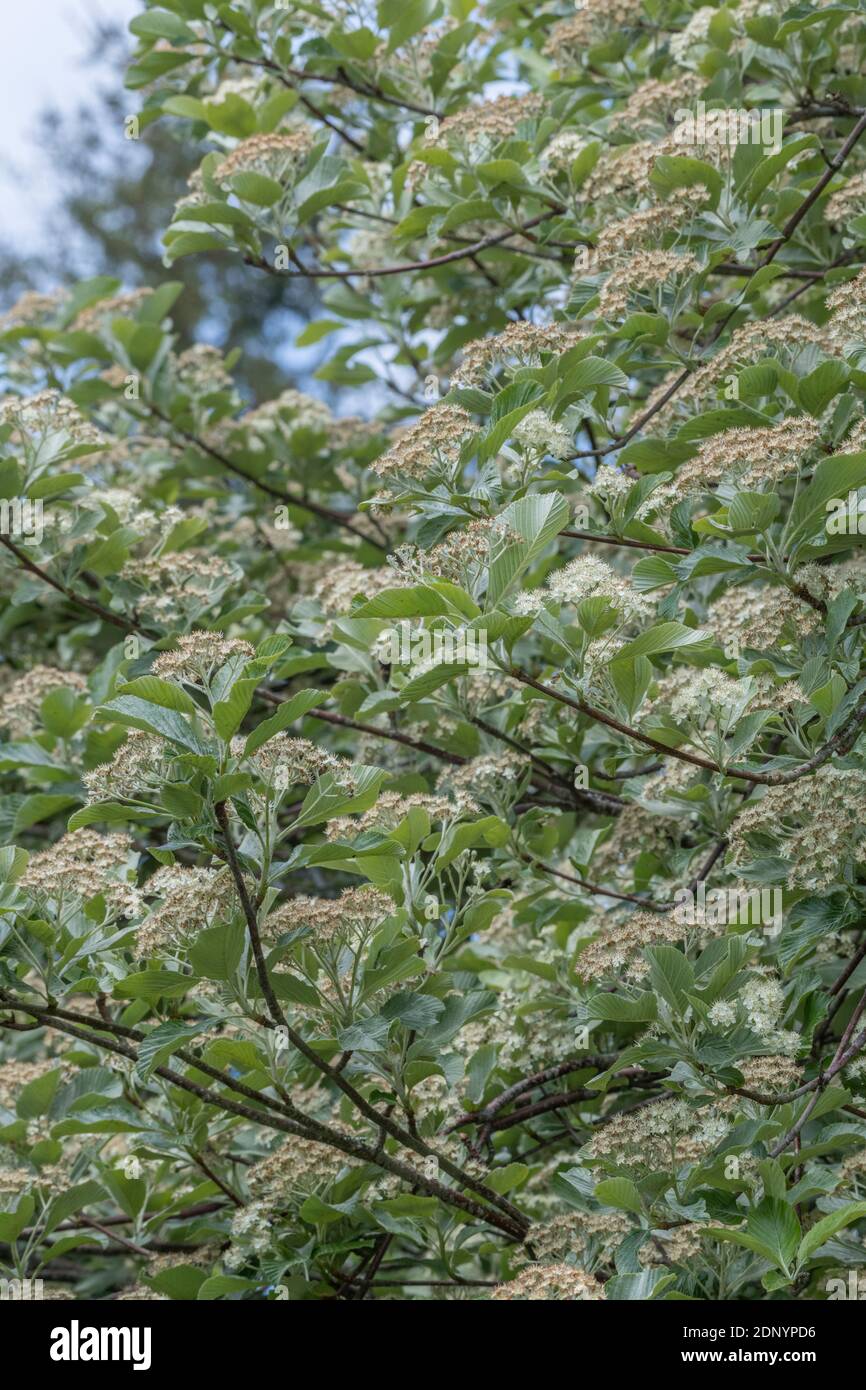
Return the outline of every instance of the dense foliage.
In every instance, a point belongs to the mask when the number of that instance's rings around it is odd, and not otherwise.
[[[735,3],[691,9],[680,0],[586,0],[582,6],[434,0],[270,4],[260,0],[165,0],[138,15],[129,86],[141,94],[141,125],[163,118],[210,150],[166,223],[167,262],[218,250],[250,275],[317,281],[326,313],[301,335],[332,346],[319,380],[352,390],[352,417],[296,391],[245,407],[227,356],[179,341],[170,318],[178,286],[131,294],[104,278],[54,296],[28,295],[2,319],[2,588],[0,1000],[0,1257],[5,1277],[43,1276],[49,1296],[215,1299],[830,1299],[866,1261],[866,764],[864,758],[866,391],[866,16],[856,4]]]

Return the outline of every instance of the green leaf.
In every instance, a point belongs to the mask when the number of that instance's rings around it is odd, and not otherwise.
[[[182,713],[193,714],[198,710],[195,702],[180,685],[152,675],[143,675],[117,687],[116,694],[134,696],[163,708],[174,710]]]
[[[594,1196],[604,1205],[632,1212],[640,1215],[643,1209],[638,1190],[634,1183],[624,1178],[612,1178],[601,1182],[596,1186]]]
[[[645,1301],[653,1299],[675,1282],[676,1275],[659,1269],[647,1269],[639,1273],[625,1273],[615,1275],[608,1280],[605,1286],[605,1299],[617,1301]]]
[[[657,588],[671,585],[677,581],[677,572],[673,564],[661,556],[654,555],[642,558],[635,566],[631,575],[633,586],[640,592],[650,592]]]
[[[488,1081],[496,1064],[498,1049],[495,1043],[482,1045],[472,1056],[466,1070],[468,1084],[466,1093],[469,1100],[472,1104],[478,1104],[481,1100]]]
[[[129,29],[134,35],[147,39],[167,39],[173,43],[185,44],[195,42],[195,35],[177,15],[166,10],[153,9],[134,17],[129,24]]]
[[[737,1244],[752,1251],[773,1264],[787,1275],[800,1243],[801,1233],[800,1225],[793,1207],[787,1202],[777,1197],[765,1197],[760,1204],[749,1212],[745,1231],[729,1229],[725,1227],[711,1227],[707,1232],[712,1238]]]
[[[295,344],[298,348],[315,344],[324,338],[345,327],[342,320],[317,320],[307,325],[305,329],[296,337]]]
[[[778,1197],[765,1197],[759,1205],[750,1212],[747,1221],[747,1230],[754,1238],[773,1251],[775,1262],[786,1268],[790,1265],[797,1251],[801,1235],[800,1225],[793,1207],[789,1203]]]
[[[398,16],[391,22],[382,18],[383,11],[386,7],[380,5],[379,22],[386,24],[389,30],[387,53],[392,53],[427,26],[440,12],[439,0],[405,0],[399,7]]]
[[[179,116],[208,123],[208,113],[206,104],[202,101],[185,94],[179,94],[167,98],[163,103],[163,110],[168,114]]]
[[[706,643],[711,640],[711,634],[703,630],[688,627],[679,622],[673,621],[657,624],[623,646],[616,654],[616,661],[621,662],[633,657],[654,655],[684,647]]]
[[[252,1292],[261,1286],[254,1280],[235,1275],[217,1274],[205,1279],[198,1288],[197,1297],[198,1301],[204,1301],[215,1300],[236,1293]]]
[[[187,751],[198,753],[206,751],[188,723],[178,711],[161,707],[137,696],[122,695],[99,707],[95,713],[103,718],[130,727],[141,729],[169,740]]]
[[[14,1242],[31,1220],[35,1209],[36,1200],[32,1194],[24,1194],[19,1198],[18,1203],[13,1211],[0,1211],[0,1241],[7,1243]]]
[[[274,179],[250,170],[245,170],[234,174],[231,178],[232,189],[242,201],[263,207],[271,207],[283,197],[283,190],[280,184]]]
[[[204,807],[204,799],[186,782],[169,782],[162,785],[161,792],[161,799],[164,807],[175,819],[198,821],[202,815]]]
[[[630,717],[634,715],[643,701],[653,677],[653,669],[647,657],[638,657],[630,661],[619,660],[612,662],[609,669],[616,692]]]
[[[374,804],[386,774],[383,769],[364,765],[355,765],[351,770],[351,792],[330,773],[318,778],[305,797],[300,813],[294,824],[294,828],[319,824],[333,818],[368,809]]]
[[[189,1264],[183,1264],[163,1271],[146,1281],[154,1290],[178,1301],[196,1301],[200,1289],[207,1279],[206,1271]]]
[[[525,1182],[531,1170],[526,1164],[518,1162],[512,1162],[501,1168],[495,1168],[487,1174],[485,1181],[490,1188],[501,1195],[508,1193]]]
[[[57,737],[68,740],[86,724],[90,713],[90,705],[71,689],[63,687],[53,690],[43,698],[40,709],[43,722],[46,729]]]
[[[50,1203],[45,1214],[44,1221],[43,1236],[50,1235],[60,1224],[92,1204],[100,1201],[104,1201],[106,1197],[105,1189],[96,1181],[87,1181],[58,1194]]]
[[[239,923],[227,923],[199,931],[189,951],[190,964],[197,975],[207,979],[225,981],[233,977],[242,957],[246,937],[245,928]]]
[[[445,1008],[444,1002],[432,995],[401,991],[391,997],[383,1007],[380,1016],[388,1021],[398,1020],[408,1028],[422,1032],[436,1023]]]
[[[261,722],[249,735],[244,746],[244,757],[253,754],[271,738],[305,715],[312,709],[328,699],[328,692],[317,688],[310,688],[298,692],[283,702],[273,716]]]
[[[837,499],[844,500],[849,493],[866,485],[866,451],[847,455],[835,455],[822,461],[816,468],[810,485],[802,490],[792,510],[786,536],[788,544],[808,538],[826,518],[828,505]]]
[[[816,136],[810,134],[787,142],[779,152],[765,157],[755,166],[746,185],[745,191],[751,204],[755,205],[765,189],[775,178],[778,173],[782,172],[796,155],[807,149],[816,147],[818,143]]]
[[[593,356],[587,356],[571,367],[561,384],[559,397],[588,391],[599,386],[608,386],[626,390],[630,380],[622,370],[604,358]]]
[[[657,1004],[653,994],[648,991],[633,1000],[616,994],[601,993],[593,997],[587,1005],[587,1011],[590,1018],[614,1022],[631,1023],[649,1022],[654,1021],[657,1015]],[[580,959],[578,955],[575,966],[576,972],[580,974]]]
[[[455,609],[464,617],[476,617],[480,611],[469,595],[458,586],[443,581],[433,584],[420,584],[407,587],[384,590],[355,611],[354,616],[362,618],[389,618],[400,619],[427,616],[442,616],[453,614]]]
[[[44,1114],[49,1110],[58,1087],[60,1079],[59,1063],[57,1068],[48,1072],[25,1085],[18,1094],[16,1105],[16,1112],[21,1119],[32,1119]]]
[[[487,200],[483,199],[473,198],[461,202],[453,206],[449,211],[439,227],[439,235],[443,236],[468,222],[485,221],[494,221],[498,220],[499,215],[494,205]]]
[[[798,1264],[802,1265],[839,1230],[866,1216],[866,1201],[846,1204],[817,1222],[802,1238],[797,1254]]]
[[[645,948],[643,954],[650,964],[650,978],[653,986],[676,1012],[683,1009],[687,1006],[689,994],[694,992],[695,984],[693,969],[683,953],[675,947],[666,944]]]
[[[776,493],[743,492],[736,493],[728,509],[728,524],[733,533],[761,533],[769,528],[780,512],[781,500]]]
[[[822,363],[799,383],[799,395],[801,404],[813,417],[818,418],[835,395],[842,391],[849,380],[850,372],[846,364],[835,357]]]
[[[723,187],[721,174],[715,167],[707,162],[687,156],[671,156],[665,155],[657,158],[654,163],[650,182],[664,195],[668,195],[679,188],[703,185],[711,192],[714,202],[718,202]]]
[[[505,594],[515,586],[520,578],[540,557],[545,548],[568,525],[571,518],[569,505],[560,493],[530,494],[511,503],[501,515],[502,524],[522,537],[520,542],[507,545],[491,563],[485,607],[492,609],[498,606]]]
[[[234,736],[248,711],[258,684],[257,677],[236,679],[232,685],[228,696],[215,704],[212,711],[215,727],[221,738],[228,742]]]
[[[161,1065],[187,1040],[211,1026],[211,1020],[206,1019],[198,1022],[187,1023],[179,1021],[169,1021],[159,1025],[149,1033],[138,1045],[138,1059],[134,1071],[136,1078],[142,1082],[147,1081],[156,1067]]]
[[[425,698],[456,677],[467,674],[472,668],[468,661],[456,662],[447,662],[443,661],[430,667],[408,681],[400,689],[401,701],[412,702]]]
[[[73,795],[38,793],[24,798],[15,814],[12,831],[16,836],[33,825],[52,818],[76,803],[80,799]]]
[[[128,976],[116,985],[114,992],[121,997],[149,999],[179,997],[199,982],[197,977],[167,970],[153,969]]]
[[[141,815],[140,808],[112,802],[97,802],[84,807],[69,818],[67,828],[70,832],[97,823],[115,824],[139,819]]]
[[[17,882],[29,862],[30,855],[28,851],[20,847],[11,845],[0,848],[0,882],[11,885]]]
[[[464,851],[482,843],[494,847],[504,845],[509,837],[509,830],[505,821],[493,814],[471,822],[465,822],[452,826],[441,839],[436,855],[435,863],[438,871],[442,871]]]

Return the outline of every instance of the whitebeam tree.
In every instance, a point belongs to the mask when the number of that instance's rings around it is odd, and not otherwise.
[[[179,285],[131,293],[107,279],[20,301],[1,320],[0,689],[0,1275],[43,1279],[47,1297],[233,1300],[827,1299],[866,1262],[866,677],[866,415],[866,14],[855,4],[587,0],[580,6],[465,0],[161,1],[134,18],[129,134],[159,119],[207,154],[166,216],[166,263],[218,249],[259,275],[316,281],[324,310],[299,341],[330,346],[318,380],[342,388],[351,416],[294,389],[251,409],[233,385],[233,356],[178,341],[170,317]]]

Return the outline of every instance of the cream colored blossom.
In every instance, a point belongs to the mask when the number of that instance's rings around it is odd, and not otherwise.
[[[315,943],[326,943],[337,937],[344,939],[356,939],[363,936],[396,910],[393,900],[385,893],[369,885],[346,889],[336,898],[317,898],[301,895],[288,899],[270,912],[262,925],[263,934],[270,941],[288,932],[308,927]]]
[[[51,293],[45,293],[28,290],[7,310],[0,317],[0,333],[24,326],[41,326],[58,312],[64,301],[64,292],[59,290]]]
[[[551,30],[543,49],[544,53],[562,68],[580,60],[584,50],[611,34],[632,28],[640,22],[643,12],[642,0],[578,0],[575,16],[557,22]]]
[[[455,803],[447,798],[420,793],[404,794],[386,791],[381,794],[373,807],[357,816],[338,817],[328,822],[326,833],[329,840],[336,841],[355,837],[370,831],[378,831],[385,834],[392,830],[414,809],[424,810],[432,822],[442,822],[457,817],[460,813]]]
[[[564,1262],[567,1256],[575,1256],[584,1264],[591,1248],[605,1256],[609,1257],[633,1228],[633,1224],[625,1212],[613,1210],[589,1211],[576,1210],[558,1213],[548,1221],[533,1223],[525,1242],[540,1262]]]
[[[666,131],[678,111],[692,101],[702,89],[703,81],[694,74],[686,73],[669,80],[647,79],[635,87],[622,107],[614,111],[610,120],[611,129],[623,128],[630,133],[641,133],[654,130]]]
[[[284,1205],[297,1195],[320,1189],[334,1180],[347,1165],[356,1165],[361,1161],[329,1145],[310,1138],[290,1135],[266,1157],[249,1169],[247,1179],[250,1190],[258,1205],[258,1223],[260,1230],[263,1215],[270,1209]],[[355,1139],[360,1138],[346,1125],[338,1121],[329,1125],[346,1138]]]
[[[790,1056],[774,1054],[763,1056],[756,1056],[740,1061],[737,1065],[744,1078],[744,1088],[763,1093],[784,1093],[798,1088],[803,1082],[802,1069]]]
[[[155,676],[165,679],[200,685],[206,685],[218,669],[231,659],[241,658],[245,661],[253,659],[255,650],[248,642],[229,638],[218,632],[196,631],[180,637],[175,648],[161,653],[155,661],[152,669]]]
[[[348,612],[354,599],[359,596],[367,600],[386,589],[399,586],[400,580],[394,570],[386,566],[378,568],[368,568],[355,561],[345,560],[332,565],[314,582],[312,596],[327,616],[338,616]]]
[[[831,195],[826,204],[825,215],[826,219],[831,225],[843,227],[857,216],[866,211],[866,171],[852,175]]]
[[[112,761],[85,773],[83,779],[90,801],[133,799],[146,792],[156,793],[165,779],[172,753],[171,746],[164,739],[141,730],[132,729],[124,742],[115,753]]]
[[[628,579],[618,573],[604,561],[590,554],[577,556],[551,575],[544,590],[532,590],[525,597],[525,603],[517,602],[517,610],[536,611],[545,597],[559,604],[577,605],[589,598],[604,598],[615,608],[625,622],[638,622],[648,618],[654,610],[654,601],[633,588]]]
[[[120,577],[137,588],[136,605],[140,614],[157,621],[176,621],[181,615],[197,617],[214,603],[218,595],[240,579],[241,573],[234,564],[217,554],[198,548],[188,548],[182,551],[171,551],[160,555],[129,559],[123,566]]]
[[[521,121],[534,119],[539,113],[544,100],[539,93],[530,93],[522,96],[501,96],[489,101],[469,106],[437,123],[430,123],[425,134],[425,145],[443,148],[462,144],[470,149],[491,146],[515,134]]]
[[[703,443],[694,457],[680,466],[673,481],[656,490],[650,499],[653,506],[669,506],[707,492],[724,480],[729,480],[747,490],[763,490],[795,472],[806,460],[820,439],[820,423],[809,416],[789,418],[771,427],[758,429],[738,427],[718,433]]]
[[[108,329],[114,319],[132,317],[153,294],[153,290],[145,287],[116,296],[100,300],[81,311],[72,322],[69,331],[95,334]]]
[[[555,422],[544,410],[531,410],[512,430],[512,442],[528,453],[541,457],[547,455],[560,460],[566,459],[573,451],[573,439],[569,431],[562,424]]]
[[[709,1155],[730,1130],[729,1114],[734,1106],[733,1097],[717,1104],[693,1108],[681,1099],[671,1096],[632,1112],[620,1112],[594,1132],[585,1152],[591,1160],[605,1160],[623,1169],[638,1170],[646,1169],[667,1172],[682,1165],[697,1163]]]
[[[706,624],[723,648],[733,641],[758,650],[766,650],[807,636],[819,626],[820,614],[790,590],[780,585],[757,588],[731,587],[711,603],[707,612]]]
[[[692,253],[657,250],[640,250],[626,263],[614,269],[601,287],[599,299],[599,313],[608,320],[623,316],[640,296],[652,296],[664,286],[687,279],[701,271],[701,264]]]
[[[591,143],[590,139],[575,131],[561,131],[554,136],[544,148],[540,161],[542,168],[556,171],[569,169],[576,159]]]
[[[143,892],[160,900],[139,927],[136,939],[137,955],[145,956],[166,948],[184,945],[205,927],[218,920],[226,921],[240,908],[233,879],[227,868],[208,868],[175,864],[160,867],[145,884]]]
[[[73,402],[54,389],[47,389],[28,396],[6,396],[0,399],[0,426],[12,425],[14,430],[12,437],[14,442],[44,438],[54,434],[66,435],[69,444],[79,448],[90,445],[92,449],[101,448],[108,441],[102,432],[87,419]]]
[[[174,362],[174,370],[178,381],[182,387],[194,394],[203,394],[231,389],[233,384],[232,377],[226,368],[222,352],[213,346],[205,344],[196,344],[181,353]]]
[[[678,229],[706,203],[710,195],[703,184],[689,188],[676,190],[666,202],[647,208],[643,208],[612,221],[600,230],[590,263],[593,270],[609,270],[628,267],[636,253],[646,251],[649,246],[662,240]],[[575,264],[575,273],[582,273],[584,269],[582,252],[578,252]]]
[[[629,981],[641,980],[648,972],[649,966],[642,953],[646,947],[661,944],[675,944],[683,940],[685,929],[673,914],[639,909],[617,922],[610,913],[606,916],[599,932],[575,957],[574,970],[580,979],[588,982],[622,976]]]
[[[502,753],[481,755],[460,766],[450,766],[444,769],[437,781],[437,791],[443,791],[453,798],[458,807],[466,810],[472,803],[490,798],[510,797],[522,783],[530,768],[528,760],[517,753],[507,751]]]
[[[744,865],[753,859],[767,854],[783,859],[788,867],[787,887],[803,889],[812,893],[825,891],[843,874],[846,863],[861,863],[866,855],[866,772],[859,769],[846,769],[825,765],[812,774],[786,785],[771,787],[759,798],[751,799],[736,819],[732,831],[729,861],[734,865]],[[754,848],[749,842],[756,835],[769,842],[765,850]]]
[[[330,409],[326,403],[290,387],[271,400],[267,401],[244,413],[237,423],[241,425],[255,437],[253,447],[265,448],[268,435],[275,429],[290,435],[297,430],[307,430],[318,432],[330,429],[335,422]]]
[[[70,1071],[69,1065],[63,1061],[63,1057],[48,1057],[35,1061],[7,1060],[0,1063],[0,1108],[14,1111],[19,1097],[24,1088],[59,1069],[68,1078]],[[30,1174],[31,1180],[34,1175]]]
[[[461,407],[449,404],[440,404],[425,412],[416,423],[400,434],[392,448],[373,463],[372,469],[378,476],[386,478],[396,474],[410,478],[421,479],[434,469],[451,469],[457,464],[464,443],[473,431],[471,416]]]
[[[312,127],[299,126],[288,130],[255,134],[243,140],[219,163],[216,176],[221,183],[225,183],[237,173],[254,172],[282,182],[295,176],[314,146],[316,136]]]
[[[684,28],[669,38],[669,52],[671,57],[678,65],[690,67],[698,65],[705,50],[709,43],[710,24],[717,12],[716,8],[709,6],[703,6],[692,13]]]
[[[676,419],[693,415],[717,402],[720,387],[734,374],[766,357],[775,358],[788,368],[804,349],[810,346],[836,352],[831,335],[826,327],[821,327],[797,314],[786,314],[775,318],[746,322],[735,329],[727,343],[689,377],[665,405],[657,409],[658,402],[669,390],[678,373],[674,372],[664,378],[646,400],[644,410],[653,410],[653,432],[668,431]]]
[[[350,762],[305,739],[279,733],[249,755],[250,760],[262,776],[271,781],[275,787],[284,789],[300,785],[310,786],[318,778],[328,773],[349,776]],[[231,749],[233,756],[242,757],[247,738],[242,735],[232,739]]]
[[[829,324],[829,330],[837,341],[846,342],[851,340],[862,341],[866,330],[866,269],[853,279],[846,282],[830,294],[827,299],[827,307],[831,313]]]
[[[129,879],[128,866],[133,846],[129,835],[118,833],[102,833],[86,828],[80,828],[64,835],[48,848],[32,855],[19,882],[22,887],[41,897],[57,900],[72,898],[86,901],[100,893],[104,895],[109,908],[119,915],[130,916],[139,908],[139,893]]]
[[[579,342],[581,331],[577,326],[560,322],[542,325],[522,321],[509,324],[501,333],[485,338],[473,340],[464,347],[462,360],[454,376],[454,383],[461,385],[483,385],[498,369],[540,365],[543,354],[558,356]]]
[[[509,1282],[499,1286],[489,1295],[492,1301],[599,1301],[604,1299],[604,1287],[597,1279],[583,1271],[566,1264],[538,1265],[529,1266]]]
[[[46,696],[56,690],[67,690],[80,697],[87,694],[87,681],[78,673],[38,664],[9,682],[0,694],[0,724],[16,739],[27,737],[39,727],[41,722],[40,707]]]

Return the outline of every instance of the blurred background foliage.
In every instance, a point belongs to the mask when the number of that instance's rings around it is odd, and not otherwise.
[[[6,231],[0,234],[0,282],[4,309],[28,289],[46,290],[101,274],[121,278],[126,289],[157,285],[166,278],[181,279],[185,288],[172,313],[183,344],[202,340],[224,349],[239,347],[243,353],[235,371],[240,385],[257,402],[295,384],[307,387],[326,346],[299,355],[292,346],[304,324],[317,313],[318,295],[312,282],[285,283],[271,277],[254,275],[234,256],[214,253],[185,258],[168,272],[164,266],[161,239],[171,207],[186,191],[186,178],[207,151],[180,137],[176,123],[153,123],[136,140],[124,137],[124,120],[137,106],[135,95],[124,93],[124,74],[129,58],[129,35],[121,23],[91,18],[86,33],[85,62],[93,77],[90,98],[71,109],[52,105],[42,111],[35,133],[36,144],[56,176],[44,243],[23,245]],[[319,385],[315,393],[328,396],[328,389]]]

